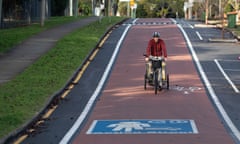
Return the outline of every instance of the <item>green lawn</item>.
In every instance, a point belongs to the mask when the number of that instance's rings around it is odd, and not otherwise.
[[[82,63],[85,58],[89,53],[96,45],[100,38],[106,31],[109,27],[120,21],[124,19],[120,17],[112,17],[110,18],[103,18],[100,24],[99,21],[93,23],[83,28],[79,29],[60,40],[55,47],[42,57],[13,80],[7,83],[0,86],[0,138],[5,136],[15,129],[20,127],[39,112],[45,105],[46,103],[53,94],[64,86],[68,80]],[[5,30],[0,31],[9,31],[4,34],[11,39],[12,39],[6,47],[6,50],[10,46],[20,42],[26,38],[26,37],[20,40],[13,35],[15,34],[10,34],[11,32],[16,33],[20,35],[28,34],[27,38],[34,33],[44,30],[46,28],[40,28],[36,25],[30,27],[28,32],[26,32],[21,28]],[[1,47],[4,40],[0,39]],[[23,32],[17,32],[17,29],[21,30]]]
[[[6,29],[0,29],[0,53],[4,53],[11,49],[13,46],[20,43],[27,38],[35,34],[50,28],[55,26],[63,24],[69,22],[75,21],[86,17],[52,17],[47,20],[46,19],[45,26],[43,27],[41,27],[39,23],[36,23],[32,24],[29,26],[14,28]]]

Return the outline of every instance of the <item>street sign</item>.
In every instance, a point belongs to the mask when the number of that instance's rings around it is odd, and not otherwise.
[[[92,124],[87,132],[87,134],[197,134],[198,132],[197,128],[195,124],[194,120],[173,119],[167,120],[161,120],[151,119],[149,120],[94,120]]]
[[[135,3],[134,0],[130,0],[130,6],[133,7]]]

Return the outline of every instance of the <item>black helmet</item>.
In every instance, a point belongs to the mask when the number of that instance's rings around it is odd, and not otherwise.
[[[158,32],[154,32],[153,35],[153,37],[160,37],[160,33]]]

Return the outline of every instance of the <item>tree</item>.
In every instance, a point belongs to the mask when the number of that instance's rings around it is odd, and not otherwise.
[[[239,9],[239,0],[229,0],[229,6],[230,4],[232,8],[236,11],[240,10]]]
[[[51,0],[51,10],[52,16],[63,16],[64,14],[64,10],[66,9],[67,1],[68,0]]]
[[[144,18],[146,15],[147,12],[147,17],[176,17],[176,15],[183,16],[183,8],[184,0],[173,0],[175,1],[169,0],[141,0],[138,2],[137,15],[138,16],[142,16],[144,13]],[[141,14],[138,14],[139,13]]]
[[[225,24],[224,19],[224,13],[225,13],[222,9],[221,13],[222,23],[222,38],[224,38],[224,29],[225,25],[224,27]],[[222,0],[221,5],[222,8],[225,8],[228,2],[228,0]]]
[[[126,2],[122,2],[120,3],[119,4],[119,12],[121,16],[127,16],[128,15],[127,10],[128,4]]]
[[[0,27],[1,29],[2,21],[2,0],[0,0]]]
[[[92,4],[90,0],[81,0],[81,2],[80,0],[78,4],[79,10],[81,15],[88,15],[92,12],[90,11],[93,11],[91,7]]]
[[[147,17],[147,13],[145,9],[144,8],[144,4],[139,4],[136,12],[136,17],[140,17],[143,18]]]
[[[41,16],[40,23],[42,27],[44,26],[45,16],[46,7],[45,9],[46,6],[46,0],[41,0]]]

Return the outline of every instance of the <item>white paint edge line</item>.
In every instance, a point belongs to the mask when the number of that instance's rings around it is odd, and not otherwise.
[[[232,87],[233,89],[236,93],[239,93],[239,91],[235,84],[233,83],[229,77],[225,72],[220,64],[217,59],[214,59],[214,61],[216,64],[218,68],[228,82]]]
[[[177,24],[177,21],[175,19],[171,18],[170,19],[173,23]]]
[[[134,18],[133,24],[135,24],[135,22],[140,18],[136,18],[135,20]]]
[[[198,134],[199,133],[196,125],[194,121],[195,120],[190,120],[191,126],[193,130],[193,133]]]
[[[217,59],[221,61],[232,62],[240,62],[239,60],[235,60],[225,59]]]
[[[240,71],[240,69],[224,69],[225,71],[238,72]]]
[[[182,32],[186,40],[188,46],[192,54],[194,60],[196,64],[200,74],[209,93],[212,99],[222,116],[224,120],[232,132],[235,137],[236,137],[239,142],[240,140],[240,133],[229,117],[219,100],[215,93],[215,92],[212,87],[199,61],[195,51],[193,48],[191,43],[186,33],[179,23],[178,25],[177,25]]]
[[[204,40],[203,39],[202,37],[198,31],[196,31],[196,33],[200,40]]]
[[[94,120],[89,129],[86,133],[87,134],[91,134],[96,125],[98,121],[99,120]]]
[[[131,26],[132,25],[128,25],[125,29],[124,32],[121,37],[116,46],[113,54],[101,79],[96,89],[91,97],[88,102],[83,111],[80,115],[76,121],[70,129],[61,140],[59,143],[60,144],[67,144],[78,129],[88,114],[92,107],[103,86],[105,82],[113,64],[117,55],[121,45],[128,31]]]

